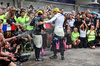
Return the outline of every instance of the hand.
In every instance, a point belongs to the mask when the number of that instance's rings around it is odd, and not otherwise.
[[[88,16],[87,19],[88,20],[89,20]]]
[[[9,57],[4,57],[5,62],[6,61],[11,61],[7,58]]]
[[[17,8],[17,5],[15,5],[15,8]]]
[[[44,22],[38,22],[38,25],[40,25],[44,24]]]
[[[90,33],[92,30],[93,29],[90,29]]]
[[[90,23],[87,25],[90,26],[92,24]]]
[[[16,61],[17,59],[13,57],[12,58],[11,57],[12,61]]]
[[[82,22],[85,24],[85,23],[84,19]]]
[[[52,4],[50,4],[50,7],[52,7]]]
[[[18,45],[17,48],[18,49],[21,47]]]
[[[1,47],[0,51],[1,49],[1,53],[2,52],[4,48],[5,47]]]
[[[12,39],[16,39],[15,35],[14,37],[13,35]]]
[[[29,6],[27,6],[27,9],[29,9]]]
[[[13,47],[16,47],[17,44],[15,44],[17,43],[13,44]]]
[[[22,29],[18,29],[19,33],[21,30]]]
[[[21,27],[24,31],[25,27],[22,25],[21,26]]]
[[[8,57],[14,57],[14,54],[10,53],[9,52]]]
[[[28,41],[27,37],[26,39],[25,37],[25,41]]]
[[[97,31],[97,28],[95,28],[95,31]]]

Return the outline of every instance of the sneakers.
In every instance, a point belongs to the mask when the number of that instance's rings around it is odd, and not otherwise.
[[[61,60],[64,60],[65,59],[64,56],[61,56]]]
[[[58,56],[54,55],[48,58],[52,59],[57,59],[57,57]]]
[[[43,59],[37,58],[36,57],[35,61],[43,61]]]

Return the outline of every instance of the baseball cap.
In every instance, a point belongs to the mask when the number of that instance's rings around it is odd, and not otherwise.
[[[43,13],[43,11],[39,10],[37,13],[40,15],[44,14]]]
[[[94,11],[92,12],[90,13],[92,14],[98,14]]]
[[[55,8],[54,11],[60,12],[59,8]]]

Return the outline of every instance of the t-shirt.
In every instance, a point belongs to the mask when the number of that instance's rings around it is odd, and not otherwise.
[[[84,30],[80,30],[80,37],[85,38],[86,38],[86,29]]]
[[[68,26],[73,27],[74,27],[74,25],[75,19],[71,19],[73,20],[67,20],[68,24]]]
[[[67,42],[71,42],[72,41],[71,38],[71,34],[65,34],[66,39],[67,37]]]
[[[75,27],[79,28],[82,23],[82,19],[79,20],[79,22],[76,18],[74,23]]]
[[[99,20],[99,18],[97,17],[93,17],[92,19],[91,17],[91,22],[96,28],[97,20]]]
[[[14,19],[9,18],[11,19],[7,19],[7,23],[11,25],[12,23],[16,23],[16,20]]]

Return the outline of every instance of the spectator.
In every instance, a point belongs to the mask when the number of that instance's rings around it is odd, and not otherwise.
[[[8,57],[13,57],[15,56],[11,53],[7,52],[3,52],[4,47],[0,47],[0,62],[1,66],[17,66],[11,61],[10,60]],[[12,38],[7,39],[5,40],[3,36],[4,35],[0,33],[0,42],[3,46],[4,45],[5,41],[8,41],[12,39]]]
[[[87,41],[86,36],[86,32],[88,29],[88,27],[86,23],[85,22],[84,20],[83,22],[79,29],[80,31],[80,37],[81,43],[80,41],[79,47],[82,48],[82,47],[87,48]]]
[[[97,35],[95,29],[94,31],[94,26],[92,25],[90,29],[90,30],[87,31],[88,42],[88,46],[89,45],[91,49],[95,49],[95,43],[100,43],[98,42],[100,41],[96,40],[95,39]]]
[[[68,21],[67,19],[68,26],[70,26],[73,31],[75,19],[72,18],[72,15],[70,15],[70,19]]]
[[[75,28],[76,26],[79,30],[79,28],[82,23],[82,19],[80,19],[80,15],[78,14],[76,15],[75,24],[74,22]]]
[[[73,47],[77,48],[80,42],[79,37],[80,36],[78,32],[78,29],[76,28],[74,28],[73,33],[72,31],[71,36]]]
[[[62,15],[64,15],[63,12],[64,14],[64,9],[62,7],[60,10]]]
[[[72,44],[71,35],[71,30],[67,30],[67,34],[65,35],[66,39],[65,37],[66,47],[67,49],[71,49],[72,48]]]
[[[72,10],[72,18],[75,18],[75,12],[76,11]]]

